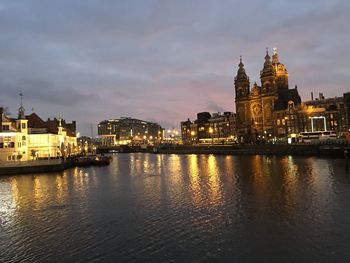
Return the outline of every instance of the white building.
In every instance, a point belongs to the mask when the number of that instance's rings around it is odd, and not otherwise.
[[[2,108],[0,108],[0,162],[17,161],[24,161],[43,158],[57,158],[63,156],[69,156],[78,152],[77,145],[77,139],[75,133],[75,123],[62,125],[62,121],[56,119],[45,122],[38,116],[34,113],[26,117],[24,109],[21,105],[19,109],[18,119],[12,119],[5,115]]]

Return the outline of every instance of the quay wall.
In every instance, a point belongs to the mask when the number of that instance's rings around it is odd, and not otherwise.
[[[72,166],[70,161],[54,160],[50,161],[34,161],[10,163],[4,164],[0,164],[0,175],[12,175],[19,174],[40,173],[61,172],[71,167]]]

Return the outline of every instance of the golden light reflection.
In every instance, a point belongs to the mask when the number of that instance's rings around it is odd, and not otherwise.
[[[226,155],[228,156],[225,156],[224,164],[225,166],[225,172],[227,176],[228,184],[229,182],[232,186],[235,182],[234,169],[233,160],[233,156],[232,156]]]
[[[283,158],[282,158],[280,162],[283,172],[283,177],[284,185],[288,187],[291,191],[293,189],[295,185],[297,180],[296,176],[298,175],[298,171],[297,167],[294,163],[294,160],[292,156],[287,156]]]
[[[163,155],[159,155],[158,153],[157,158],[157,171],[158,175],[161,175],[162,174],[163,162]]]
[[[142,169],[143,165],[141,160],[142,158],[142,154],[138,153],[135,153],[130,155],[130,169],[131,175],[139,174],[142,173]]]
[[[297,189],[296,190],[297,184],[298,174],[297,167],[294,163],[294,160],[292,156],[287,156],[281,159],[280,159],[278,163],[281,170],[280,172],[281,174],[281,180],[282,180],[280,188],[281,188],[281,193],[280,200],[282,204],[284,205],[280,207],[285,209],[284,210],[287,214],[291,214],[295,208]]]
[[[209,155],[208,160],[208,182],[210,189],[210,199],[213,203],[217,205],[221,202],[222,198],[221,183],[219,176],[219,171],[217,161],[217,157],[213,155]]]
[[[15,205],[16,209],[20,209],[25,207],[29,205],[28,204],[27,196],[32,197],[33,182],[31,178],[32,177],[28,177],[20,178],[23,180],[18,180],[17,177],[12,177],[10,182],[12,187],[12,197],[14,205]]]
[[[61,204],[65,202],[66,199],[67,201],[67,194],[68,190],[67,183],[67,178],[66,174],[62,176],[56,176],[55,181],[56,194],[56,198],[57,202]]]
[[[40,180],[41,177],[39,176],[34,176],[33,185],[33,189],[34,205],[38,208],[42,207],[43,201],[44,203],[45,196],[43,191],[42,184]]]
[[[268,166],[271,160],[263,158],[272,158],[270,157],[263,156],[257,155],[251,157],[251,158],[252,180],[253,178],[252,185],[254,190],[253,192],[255,196],[256,202],[259,204],[264,204],[268,203],[269,195],[265,193],[269,193],[269,189],[268,188],[271,181],[271,171],[266,171],[266,167],[264,170],[264,166]],[[268,173],[264,174],[264,171]]]
[[[171,185],[172,185],[176,188],[178,188],[182,183],[182,169],[181,156],[179,155],[173,154],[169,156],[169,160],[168,171],[171,176],[169,178],[171,181]]]
[[[15,197],[17,195],[12,193],[17,190],[16,186],[11,183],[13,182],[1,182],[0,187],[0,224],[4,223],[5,222],[9,223],[13,223],[14,218],[15,214],[17,201]]]
[[[84,194],[86,190],[86,188],[89,182],[89,173],[87,173],[85,169],[75,168],[73,172],[73,186],[75,191],[79,191],[82,194]]]
[[[190,182],[191,188],[191,192],[192,200],[195,206],[199,206],[202,202],[202,198],[200,182],[200,176],[198,162],[198,156],[194,154],[187,157],[189,161],[188,164],[188,171]]]
[[[263,172],[262,167],[262,156],[258,155],[254,155],[256,156],[252,156],[252,169],[253,175],[255,180],[261,180],[258,178],[261,178]]]
[[[151,165],[152,165],[150,161],[150,155],[148,154],[146,154],[142,156],[143,158],[142,167],[142,171],[146,174],[150,174],[151,172],[151,168],[152,170]]]

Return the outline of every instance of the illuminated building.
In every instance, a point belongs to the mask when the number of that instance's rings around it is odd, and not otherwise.
[[[240,59],[239,68],[234,79],[236,111],[237,117],[236,129],[239,142],[254,142],[266,136],[269,137],[275,135],[275,126],[274,111],[283,111],[287,109],[291,103],[296,106],[300,105],[301,101],[297,88],[289,89],[288,76],[288,72],[285,66],[280,61],[275,48],[271,59],[267,49],[263,68],[260,73],[261,87],[255,82],[251,88],[249,78],[245,71],[242,59]]]
[[[349,122],[350,99],[349,101],[350,92],[343,94],[343,97],[325,98],[321,92],[318,98],[314,99],[312,94],[312,100],[302,102],[302,103],[297,106],[293,103],[289,101],[287,109],[278,111],[274,111],[275,127],[274,133],[277,138],[297,137],[300,132],[329,131],[335,131],[340,138],[344,137],[349,131],[350,120]]]
[[[131,118],[127,117],[122,117],[118,119],[112,119],[103,121],[98,124],[98,134],[102,141],[102,146],[111,146],[127,144],[139,144],[148,143],[150,144],[160,142],[163,138],[164,130],[159,124],[136,119]]]
[[[0,124],[0,161],[24,161],[41,158],[57,158],[63,156],[68,156],[77,153],[77,142],[75,132],[76,122],[67,123],[63,120],[54,119],[54,120],[43,121],[39,116],[34,113],[28,116],[25,116],[25,111],[22,105],[19,110],[17,119],[12,119],[5,115],[2,108],[0,108],[1,121]]]
[[[325,98],[322,93],[319,94],[319,98],[308,101],[303,102],[303,107],[300,112],[303,114],[305,119],[314,119],[305,129],[306,131],[317,130],[323,130],[336,131],[339,136],[343,135],[349,131],[349,116],[350,104],[349,102],[350,92],[343,94],[343,97]]]
[[[229,142],[232,142],[236,140],[236,116],[233,112],[215,113],[211,114],[208,112],[202,112],[197,114],[197,120],[193,121],[193,122],[189,120],[181,122],[181,132],[182,140],[184,144],[203,143],[217,143],[221,144]]]
[[[181,135],[182,143],[185,144],[193,144],[197,142],[198,140],[198,134],[197,125],[197,121],[191,121],[188,117],[188,120],[180,123],[181,129]]]

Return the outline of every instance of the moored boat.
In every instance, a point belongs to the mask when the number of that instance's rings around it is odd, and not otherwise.
[[[85,156],[80,156],[82,157],[78,157],[73,160],[73,164],[76,166],[80,167],[87,166],[91,165],[93,161],[91,157]]]
[[[111,160],[111,158],[106,156],[97,156],[92,160],[92,164],[95,165],[109,165]]]

